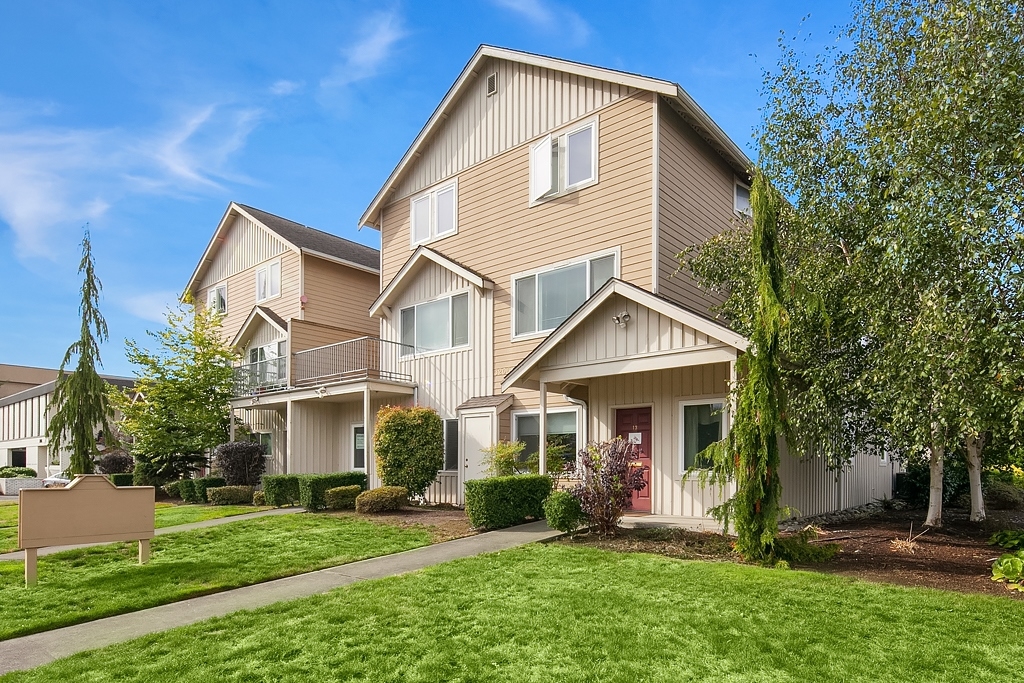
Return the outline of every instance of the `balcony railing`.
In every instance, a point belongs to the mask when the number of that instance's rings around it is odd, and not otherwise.
[[[402,372],[399,366],[402,344],[373,337],[363,337],[295,353],[293,386],[304,386],[365,379],[381,379],[397,381],[412,381],[412,375],[407,372]]]
[[[283,356],[276,358],[242,365],[234,367],[235,396],[245,396],[283,388],[287,387],[287,357]]]

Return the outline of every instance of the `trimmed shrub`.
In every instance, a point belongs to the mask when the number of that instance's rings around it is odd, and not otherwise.
[[[98,472],[108,475],[126,473],[132,473],[134,466],[134,459],[128,454],[121,452],[112,452],[105,455],[95,461],[95,465]]]
[[[443,428],[441,419],[435,411],[420,407],[408,408],[384,405],[378,412],[374,438],[374,450],[377,458],[378,472],[384,486],[404,486],[410,494],[422,496],[428,486],[437,479],[437,475],[444,465],[443,440]]]
[[[299,504],[308,511],[313,512],[326,508],[326,501],[325,494],[327,490],[338,487],[349,486],[359,486],[362,490],[366,485],[366,474],[359,472],[345,472],[341,473],[299,475]]]
[[[252,504],[254,495],[254,488],[250,486],[242,486],[237,485],[233,486],[210,487],[206,489],[206,494],[210,503],[214,505],[248,505]]]
[[[334,510],[349,509],[354,509],[356,499],[363,491],[362,487],[358,485],[349,485],[328,489],[325,493],[326,508]]]
[[[996,510],[1015,510],[1024,507],[1024,491],[1010,484],[999,481],[990,481],[983,489],[984,499],[987,507]]]
[[[36,471],[30,468],[26,467],[7,466],[0,468],[0,478],[9,478],[26,477],[33,478],[37,477]]]
[[[378,513],[398,510],[408,502],[408,490],[401,486],[383,486],[378,488],[360,493],[355,500],[355,507],[357,513]]]
[[[263,475],[262,480],[263,491],[266,505],[277,507],[296,504],[299,500],[299,476],[292,474],[283,474],[279,475]]]
[[[258,490],[254,491],[253,498],[253,505],[258,506],[266,506],[265,494],[262,490]]]
[[[134,485],[134,473],[116,473],[114,474],[109,474],[108,476],[112,483],[117,487],[132,486]]]
[[[182,479],[177,482],[179,494],[182,500],[187,503],[198,503],[202,501],[197,496],[195,485],[195,480],[191,479]]]
[[[222,474],[228,486],[254,486],[258,484],[266,466],[265,450],[262,444],[248,441],[236,441],[219,445],[214,451],[213,460],[214,465]]]
[[[550,527],[566,533],[573,533],[586,523],[587,517],[583,512],[578,499],[566,491],[553,491],[544,502],[543,507],[544,513]]]
[[[552,480],[545,475],[520,475],[467,481],[465,485],[465,506],[470,522],[474,527],[492,529],[504,528],[525,522],[529,518],[540,519],[544,517],[543,501],[551,494]]]
[[[209,476],[192,480],[194,482],[195,494],[198,502],[204,503],[208,502],[207,489],[226,486],[226,482],[223,477],[215,476]]]
[[[180,490],[181,480],[177,480],[164,485],[163,488],[164,492],[171,498],[181,498],[181,492]]]
[[[168,481],[159,474],[159,468],[151,463],[136,458],[134,470],[134,485],[139,486],[161,486]]]

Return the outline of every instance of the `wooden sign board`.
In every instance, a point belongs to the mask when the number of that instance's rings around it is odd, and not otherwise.
[[[26,551],[26,582],[30,585],[34,584],[36,550],[40,547],[140,540],[140,564],[148,558],[149,540],[155,536],[155,488],[151,486],[133,487],[115,487],[105,475],[80,475],[64,489],[22,489],[19,493],[19,518],[18,537],[19,547]]]

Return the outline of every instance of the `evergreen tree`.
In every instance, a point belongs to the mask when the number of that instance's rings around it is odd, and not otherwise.
[[[106,384],[97,371],[97,365],[102,366],[98,345],[108,339],[107,325],[99,310],[99,296],[103,286],[96,276],[89,232],[86,228],[82,244],[82,257],[78,272],[83,276],[80,307],[81,321],[80,338],[69,347],[60,365],[55,386],[48,409],[53,413],[47,429],[49,448],[52,453],[70,450],[70,474],[92,474],[97,446],[97,430],[102,430],[108,446],[116,446],[114,432],[110,425],[113,421],[113,413],[108,400]],[[72,373],[67,370],[75,355],[78,360]]]

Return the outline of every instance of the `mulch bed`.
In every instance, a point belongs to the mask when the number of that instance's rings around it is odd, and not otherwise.
[[[841,549],[832,560],[818,564],[797,565],[799,569],[836,574],[864,580],[909,586],[926,587],[970,593],[980,593],[1024,600],[1024,595],[991,580],[991,562],[1005,551],[987,542],[994,531],[1012,528],[1024,528],[1024,511],[989,511],[988,520],[981,525],[969,523],[966,510],[948,509],[944,511],[944,526],[940,529],[930,529],[922,534],[925,510],[888,511],[873,518],[821,525],[817,543],[835,542]],[[621,529],[617,536],[603,539],[594,534],[583,533],[571,538],[564,537],[555,541],[571,545],[585,545],[620,552],[642,552],[689,560],[739,561],[728,538],[715,533],[670,529]],[[907,539],[912,522],[914,527],[915,545],[912,552],[891,543],[896,539]]]
[[[476,534],[478,531],[472,528],[464,511],[456,508],[441,506],[430,506],[418,507],[410,506],[397,511],[388,513],[364,514],[346,511],[327,513],[336,516],[345,516],[408,528],[425,528],[432,534],[432,543],[438,543]]]

